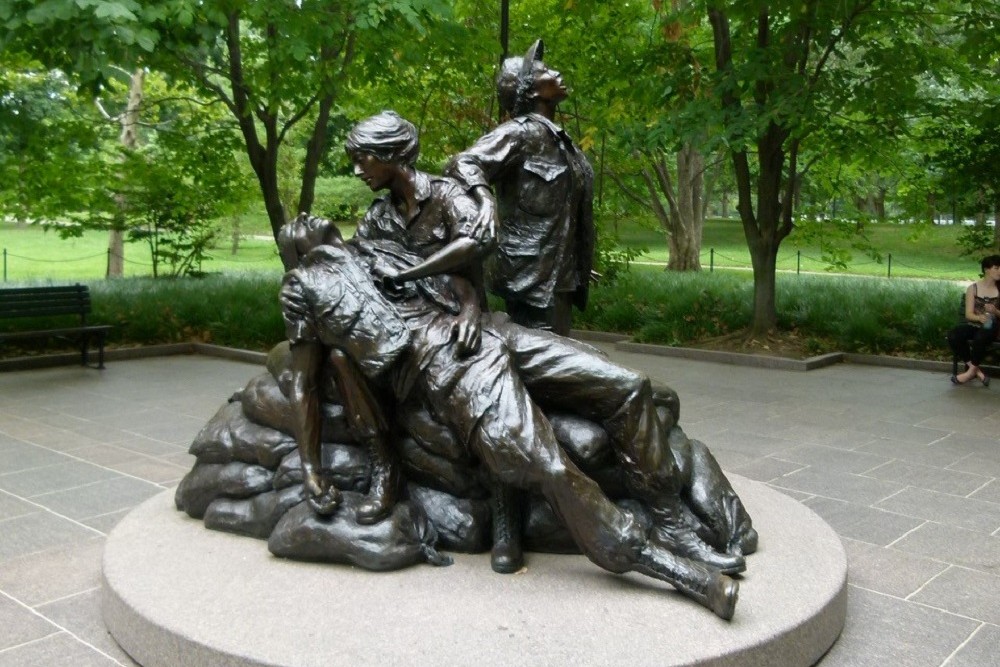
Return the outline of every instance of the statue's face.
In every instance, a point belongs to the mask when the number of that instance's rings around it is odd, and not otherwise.
[[[373,155],[366,153],[358,153],[352,156],[354,167],[354,174],[365,182],[373,192],[388,187],[398,172],[399,168],[396,164],[384,162]]]
[[[318,246],[331,242],[331,222],[321,218],[309,216],[297,219],[289,224],[290,236],[294,239],[296,249],[300,257],[306,254]]]
[[[565,99],[568,95],[568,90],[559,72],[546,66],[542,61],[536,61],[533,65],[534,87],[533,85],[534,92],[537,98],[548,102],[557,103]]]

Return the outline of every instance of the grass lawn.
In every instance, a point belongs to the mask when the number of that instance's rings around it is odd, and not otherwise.
[[[855,250],[844,273],[878,277],[934,278],[961,281],[974,279],[978,273],[978,258],[962,257],[955,242],[961,227],[883,223],[867,225],[867,233],[873,245],[883,255],[879,262]],[[35,227],[0,223],[0,252],[4,252],[6,282],[90,280],[105,277],[107,257],[107,235],[100,232],[89,232],[80,238],[62,240],[54,231]],[[230,246],[231,223],[222,223],[217,244],[201,269],[209,273],[252,270],[280,270],[281,266],[265,217],[261,214],[247,214],[239,225],[244,235],[237,254],[232,254]],[[751,262],[739,221],[714,219],[706,221],[701,258],[703,269],[751,269]],[[637,263],[666,263],[668,250],[663,235],[650,222],[622,221],[618,234],[623,244],[647,249]],[[830,264],[824,260],[817,244],[804,244],[796,232],[783,243],[778,256],[778,270],[784,272],[830,272]],[[143,243],[126,244],[125,276],[150,276],[152,271],[149,249]],[[346,237],[353,233],[353,227],[342,227]]]
[[[0,252],[4,282],[59,282],[92,280],[106,277],[108,234],[100,232],[89,232],[78,238],[61,239],[55,231],[32,226],[19,226],[8,223],[0,223]],[[232,254],[230,233],[227,229],[220,233],[215,247],[211,250],[202,270],[208,273],[239,271],[280,271],[282,267],[273,238],[269,234],[265,219],[263,229],[259,229],[261,221],[254,221],[253,235],[242,237],[237,254]],[[152,275],[152,265],[149,247],[143,243],[125,243],[125,277],[146,277]],[[353,226],[344,226],[341,231],[346,235],[353,234]]]
[[[890,223],[872,223],[865,228],[872,245],[883,255],[879,262],[859,251],[853,251],[846,273],[882,277],[909,277],[960,280],[972,279],[978,275],[978,257],[962,257],[955,241],[962,227],[951,226],[907,225]],[[752,268],[741,223],[736,220],[706,220],[704,231],[701,258],[703,269],[707,270],[713,267]],[[817,244],[805,244],[796,231],[782,243],[777,259],[778,271],[830,272],[830,264],[823,260],[821,251]],[[619,237],[624,245],[648,249],[637,261],[667,263],[668,252],[664,235],[651,223],[626,222],[620,226]]]

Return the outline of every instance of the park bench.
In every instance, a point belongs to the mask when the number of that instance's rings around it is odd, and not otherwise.
[[[991,343],[986,352],[986,358],[984,361],[988,363],[992,357],[994,362],[1000,364],[1000,338]],[[959,314],[957,324],[962,324],[966,323],[965,314],[965,295],[963,294],[960,300]],[[959,374],[959,366],[961,362],[958,355],[953,353],[952,358],[952,376]]]
[[[87,325],[87,316],[91,311],[90,289],[84,285],[76,285],[12,288],[0,289],[0,321],[19,318],[44,318],[47,323],[51,317],[74,316],[80,318],[77,324],[48,328],[42,328],[20,331],[0,331],[0,343],[18,340],[55,338],[72,341],[79,345],[82,365],[89,365],[89,352],[91,340],[97,345],[98,361],[96,368],[104,368],[104,348],[106,335],[111,325]]]

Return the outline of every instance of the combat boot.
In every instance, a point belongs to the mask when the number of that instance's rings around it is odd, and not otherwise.
[[[649,535],[650,540],[662,546],[676,555],[708,566],[724,574],[735,574],[745,571],[746,567],[744,556],[737,554],[724,554],[715,550],[699,536],[684,520],[679,503],[679,499],[672,499],[650,509],[654,520],[654,525]]]
[[[668,552],[655,544],[648,544],[640,550],[634,569],[638,572],[670,583],[680,592],[704,606],[724,620],[731,620],[735,612],[739,589],[739,583],[724,574]]]
[[[491,503],[493,544],[491,552],[491,567],[496,573],[507,574],[516,572],[523,567],[524,561],[522,543],[522,525],[520,493],[516,488],[497,482],[493,487],[493,495]]]
[[[370,525],[380,522],[389,515],[398,500],[400,484],[398,465],[391,455],[385,442],[381,437],[371,439],[369,450],[371,465],[371,481],[366,499],[359,505],[356,511],[356,519],[359,524]]]

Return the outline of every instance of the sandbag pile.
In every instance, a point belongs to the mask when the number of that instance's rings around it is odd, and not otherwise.
[[[272,554],[292,559],[344,563],[372,570],[392,570],[423,562],[442,566],[451,561],[436,549],[476,553],[490,549],[489,479],[448,428],[435,421],[421,405],[402,405],[394,416],[408,434],[395,444],[407,482],[401,500],[386,519],[374,525],[358,525],[354,514],[371,482],[371,465],[367,450],[353,438],[333,383],[322,388],[322,470],[333,486],[344,492],[342,504],[332,517],[317,516],[307,504],[299,453],[292,432],[292,412],[288,397],[288,347],[286,342],[272,349],[265,372],[251,379],[244,389],[234,394],[196,436],[189,450],[197,459],[174,493],[176,508],[203,522],[209,528],[267,540]],[[627,497],[621,471],[602,427],[572,414],[549,413],[558,440],[574,463],[596,480],[611,498]],[[703,444],[688,439],[676,424],[679,409],[675,392],[662,388],[657,394],[658,414],[670,433],[670,444],[690,494],[723,475]],[[529,495],[522,509],[525,545],[530,550],[560,553],[578,552],[567,530],[543,498]],[[704,535],[732,534],[744,515],[740,506],[719,509],[717,516],[729,511],[731,526],[701,526]],[[647,521],[644,508],[638,503],[622,500],[640,521]],[[691,513],[688,520],[698,529],[700,520]]]

